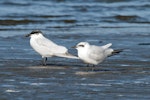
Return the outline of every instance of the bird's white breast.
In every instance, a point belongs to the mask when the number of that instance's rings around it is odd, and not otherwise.
[[[85,50],[80,49],[79,51],[78,49],[78,57],[86,63],[93,64],[95,64],[95,61],[89,57],[89,52],[88,51],[84,49]]]
[[[38,43],[39,40],[40,42],[40,38],[35,38],[31,37],[30,42],[31,47],[38,53],[42,56],[44,57],[48,57],[52,56],[50,52],[49,48],[43,46]],[[41,40],[41,42],[42,42],[42,41]]]

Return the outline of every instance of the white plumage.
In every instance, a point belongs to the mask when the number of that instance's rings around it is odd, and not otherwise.
[[[85,63],[90,64],[96,65],[102,62],[108,57],[112,55],[116,54],[122,51],[123,50],[113,50],[112,48],[108,48],[113,44],[111,43],[107,44],[103,46],[90,45],[88,42],[82,42],[78,43],[75,47],[77,49],[78,53],[78,57],[85,62]]]
[[[27,37],[31,37],[30,42],[31,47],[38,53],[42,56],[43,60],[43,64],[46,65],[47,56],[48,57],[56,56],[60,57],[64,57],[69,58],[78,59],[78,57],[71,55],[73,54],[68,53],[68,49],[66,47],[59,45],[58,45],[50,40],[44,37],[41,31],[37,30],[33,31],[29,34],[25,36]]]

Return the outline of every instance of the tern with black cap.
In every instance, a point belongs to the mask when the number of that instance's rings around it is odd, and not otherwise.
[[[43,33],[39,30],[35,30],[30,33],[26,35],[26,37],[30,37],[30,44],[33,49],[42,56],[42,61],[43,65],[47,65],[46,64],[47,57],[54,57],[52,56],[62,57],[76,59],[77,59],[79,58],[75,56],[69,53],[68,54],[68,49],[65,47],[57,44],[50,40],[45,37],[44,37]]]

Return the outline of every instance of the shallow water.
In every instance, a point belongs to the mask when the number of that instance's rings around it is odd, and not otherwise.
[[[26,99],[31,100],[40,100],[42,99],[47,100],[52,99],[67,100],[65,99],[74,100],[92,100],[90,99],[99,100],[101,99],[106,100],[149,100],[150,86],[150,31],[149,33],[150,25],[150,4],[149,0],[125,0],[127,1],[119,0],[86,0],[86,2],[82,0],[77,0],[73,1],[67,0],[55,0],[51,1],[47,0],[1,0],[0,3],[0,72],[0,99],[9,100],[22,100]],[[125,50],[118,55],[108,58],[107,60],[95,67],[94,72],[88,71],[92,69],[86,66],[83,62],[79,60],[60,58],[55,57],[48,59],[48,66],[41,66],[41,57],[29,46],[29,38],[25,38],[24,35],[36,29],[40,29],[44,33],[46,37],[59,44],[66,46],[71,54],[77,55],[75,50],[70,48],[81,41],[86,41],[96,45],[102,45],[110,42],[113,43],[112,48],[122,48]]]

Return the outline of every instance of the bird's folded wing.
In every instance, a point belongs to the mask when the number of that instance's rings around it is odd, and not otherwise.
[[[109,43],[103,46],[101,47],[105,49],[106,49],[110,47],[112,44],[113,43]]]
[[[46,38],[41,38],[43,39],[40,39],[36,42],[40,45],[38,46],[41,46],[41,48],[45,48],[46,49],[50,52],[55,53],[64,53],[68,51],[68,49],[66,47],[62,46],[56,44],[50,40]]]
[[[89,53],[89,57],[95,60],[99,60],[99,59],[103,58],[104,54],[103,55],[104,49],[101,47],[95,46],[91,46],[90,52]]]
[[[57,53],[53,55],[55,55],[55,56],[67,58],[75,59],[79,59],[80,58],[69,53],[63,53],[65,54],[59,53]]]

